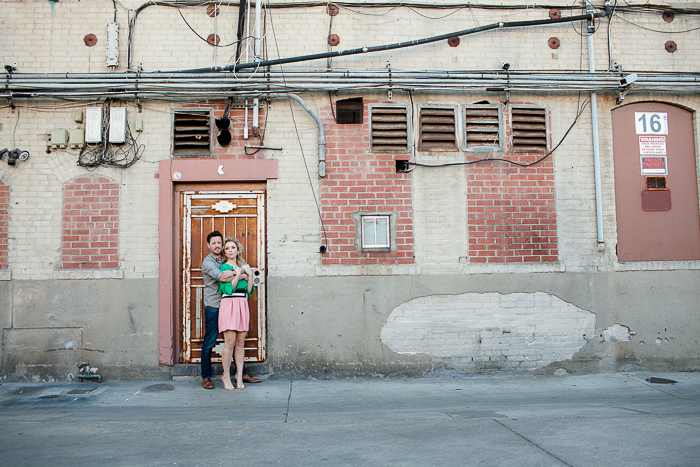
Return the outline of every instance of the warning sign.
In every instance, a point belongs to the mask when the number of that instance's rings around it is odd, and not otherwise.
[[[641,175],[668,175],[667,161],[667,156],[654,157],[650,157],[640,156],[641,168]]]
[[[639,136],[639,145],[640,155],[666,155],[666,136]]]

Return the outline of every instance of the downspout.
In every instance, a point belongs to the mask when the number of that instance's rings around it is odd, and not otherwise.
[[[309,114],[316,122],[318,126],[318,151],[319,165],[318,169],[319,177],[324,178],[326,174],[325,173],[326,164],[325,163],[325,138],[323,124],[321,120],[315,112],[297,95],[289,93],[282,94],[270,94],[270,97],[285,98],[289,98],[298,102]]]
[[[602,194],[600,170],[599,142],[598,127],[597,104],[597,98],[596,91],[591,91],[591,112],[592,124],[593,146],[595,188],[596,210],[597,236],[597,251],[602,252],[605,248],[602,217]],[[587,41],[588,47],[589,73],[595,73],[593,39],[593,34],[595,31],[595,26],[592,19],[588,24],[588,30]],[[587,14],[593,14],[595,10],[590,0],[585,0]]]

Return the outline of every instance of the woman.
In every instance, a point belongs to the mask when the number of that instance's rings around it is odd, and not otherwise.
[[[236,365],[236,388],[241,390],[245,387],[242,380],[243,372],[245,345],[245,338],[249,328],[250,314],[248,302],[248,297],[252,295],[253,288],[252,271],[250,267],[243,258],[243,246],[236,238],[226,237],[224,241],[224,253],[227,261],[221,266],[221,271],[231,270],[236,274],[230,282],[219,282],[219,292],[222,296],[219,312],[219,331],[223,332],[225,341],[222,353],[223,376],[222,381],[226,390],[234,390],[230,375],[230,366],[233,355]],[[247,280],[241,277],[247,277]]]

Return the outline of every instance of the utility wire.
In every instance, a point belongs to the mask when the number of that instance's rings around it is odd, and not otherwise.
[[[410,47],[437,42],[455,37],[470,35],[496,29],[505,29],[544,25],[549,25],[604,17],[609,15],[609,11],[560,18],[509,22],[499,22],[455,32],[415,40],[377,46],[359,48],[342,51],[329,52],[316,54],[255,62],[223,67],[214,67],[173,71],[173,73],[200,73],[237,70],[241,69],[272,66],[290,63],[309,61],[332,57],[337,57],[390,50]]]

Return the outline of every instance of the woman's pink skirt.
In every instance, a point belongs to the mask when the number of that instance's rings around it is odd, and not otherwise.
[[[238,297],[223,297],[220,304],[218,323],[219,332],[223,332],[227,330],[242,331],[249,331],[250,314],[248,302],[248,298]]]

